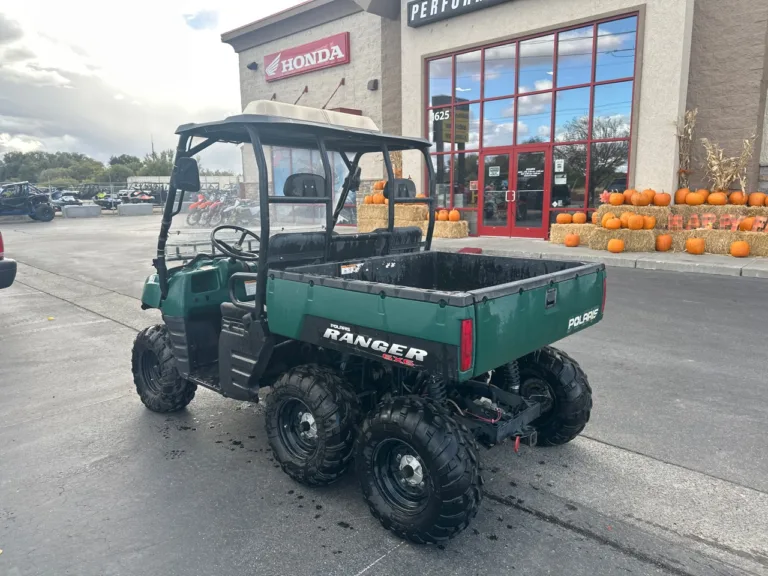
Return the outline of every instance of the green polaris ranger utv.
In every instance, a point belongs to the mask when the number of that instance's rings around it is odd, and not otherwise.
[[[482,496],[478,446],[562,445],[579,435],[589,420],[592,401],[588,379],[575,360],[548,345],[603,319],[606,273],[604,265],[431,251],[436,206],[435,179],[428,140],[382,134],[368,118],[271,102],[254,102],[242,114],[218,122],[181,125],[173,173],[157,244],[156,271],[145,283],[141,306],[161,310],[163,323],[139,332],[132,351],[133,378],[142,403],[155,412],[183,410],[200,386],[232,399],[259,402],[259,389],[267,386],[265,429],[275,458],[291,478],[310,487],[331,484],[354,465],[364,498],[376,519],[399,536],[418,543],[442,542],[465,529],[478,510]],[[197,155],[216,142],[232,143],[251,153],[258,171],[259,230],[222,225],[211,232],[209,250],[180,260],[167,245],[172,219],[180,212],[184,194],[200,188]],[[380,162],[387,176],[389,227],[369,233],[341,234],[333,229],[349,196],[357,191],[366,157]],[[271,233],[271,221],[284,205],[322,206],[323,230]],[[410,150],[422,157],[428,180],[427,198],[417,197],[413,180],[396,178],[389,153]],[[420,228],[395,228],[393,223],[397,203],[426,203],[430,206],[425,238]],[[274,151],[293,147],[307,151],[314,161],[301,163],[294,154],[289,175],[274,168]],[[342,182],[336,175],[339,165],[347,172]]]

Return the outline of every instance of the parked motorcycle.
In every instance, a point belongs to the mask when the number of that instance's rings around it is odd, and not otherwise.
[[[188,216],[187,214],[186,223],[191,226],[196,226],[200,219],[202,209],[204,204],[208,202],[204,194],[198,194],[198,198],[196,202],[192,203],[189,207]]]

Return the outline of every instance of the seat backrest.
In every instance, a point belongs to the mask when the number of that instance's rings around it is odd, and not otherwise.
[[[326,194],[325,181],[324,177],[316,174],[308,173],[299,173],[291,175],[287,178],[283,188],[284,196],[288,197],[317,198],[325,198]]]
[[[400,178],[394,180],[395,198],[415,198],[416,194],[416,186],[412,179],[406,179]],[[383,194],[385,198],[391,198],[391,190],[392,188],[389,181],[386,182]]]

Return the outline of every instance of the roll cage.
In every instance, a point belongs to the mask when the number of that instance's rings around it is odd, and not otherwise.
[[[166,245],[173,217],[181,211],[184,192],[199,192],[199,176],[195,161],[193,166],[187,161],[217,142],[251,145],[255,156],[259,177],[258,183],[261,227],[257,267],[255,300],[250,310],[263,314],[266,297],[267,272],[270,259],[270,204],[325,204],[325,246],[324,255],[320,262],[330,262],[332,238],[337,221],[351,190],[357,190],[360,180],[359,162],[366,153],[382,153],[388,182],[384,194],[389,198],[387,235],[394,235],[395,203],[428,203],[429,215],[426,238],[418,247],[430,251],[435,223],[435,210],[436,202],[434,169],[429,154],[430,142],[424,139],[382,134],[377,131],[278,116],[255,114],[242,114],[217,122],[181,125],[175,133],[179,136],[173,172],[165,205],[157,247],[157,256],[153,263],[158,273],[162,300],[167,297],[169,276],[166,261]],[[320,153],[324,175],[323,196],[270,196],[267,163],[263,146],[314,148]],[[429,195],[425,198],[411,196],[414,186],[398,186],[389,152],[416,150],[421,152],[427,166]],[[344,182],[341,194],[334,208],[332,169],[328,154],[332,152],[338,152],[349,172]],[[392,252],[392,243],[388,242],[383,256]],[[199,138],[203,141],[193,145],[194,138]],[[351,161],[347,153],[354,155]]]

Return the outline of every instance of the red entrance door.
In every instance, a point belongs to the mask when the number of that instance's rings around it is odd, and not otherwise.
[[[549,149],[545,147],[528,147],[506,150],[499,153],[483,153],[480,158],[480,165],[478,234],[521,237],[545,238],[547,234],[550,198]]]

